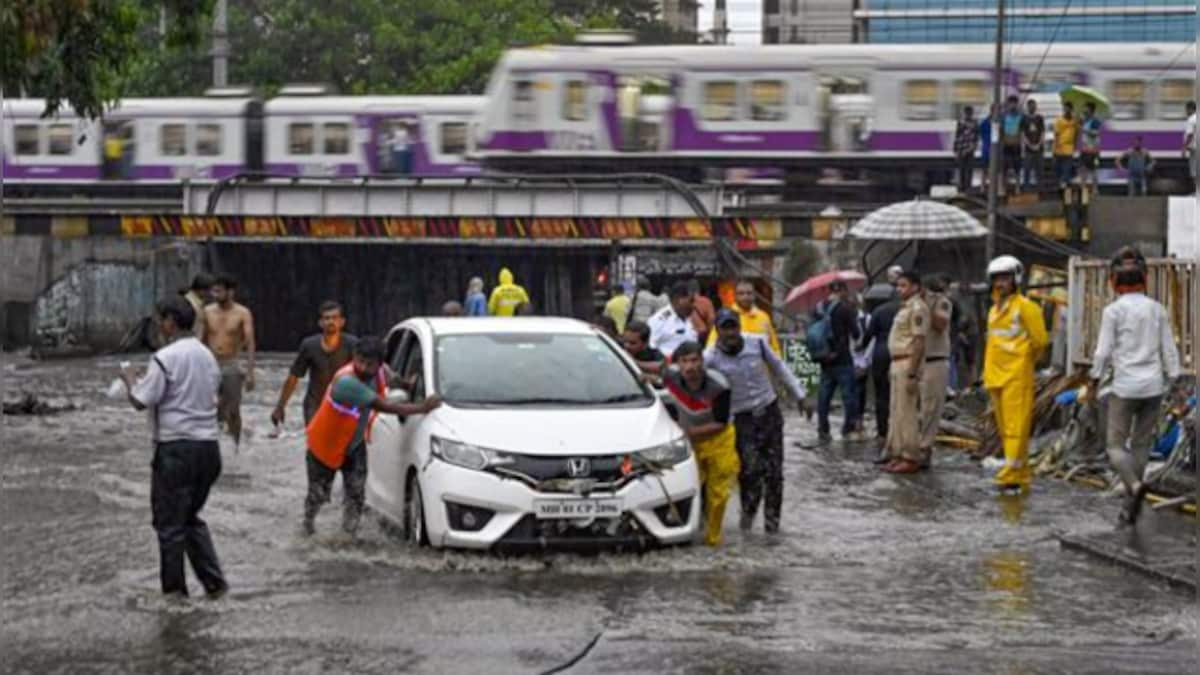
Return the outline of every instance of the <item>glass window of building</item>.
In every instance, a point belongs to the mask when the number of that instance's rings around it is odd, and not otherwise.
[[[1145,118],[1145,102],[1147,90],[1146,81],[1129,79],[1131,80],[1114,80],[1110,86],[1110,94],[1113,118],[1117,120],[1139,120]]]
[[[1164,79],[1159,84],[1158,109],[1161,119],[1181,120],[1186,118],[1186,104],[1193,98],[1195,82],[1191,79]]]
[[[465,155],[467,147],[467,124],[463,122],[449,122],[443,123],[440,127],[440,135],[441,153],[448,155]]]
[[[216,156],[221,154],[222,142],[222,129],[220,125],[216,124],[198,124],[196,128],[196,154],[200,156]]]
[[[737,119],[737,83],[732,81],[712,81],[704,84],[704,96],[702,114],[703,119],[713,121],[728,121]]]
[[[314,148],[314,125],[310,123],[293,123],[288,125],[288,142],[289,154],[296,155],[309,155],[313,154]]]
[[[74,141],[74,136],[71,124],[53,124],[49,126],[48,141],[48,154],[53,155],[69,155],[73,153]]]
[[[774,80],[760,80],[752,82],[750,87],[751,99],[751,109],[752,119],[758,121],[779,121],[785,119],[786,115],[785,102],[785,86],[782,81]]]
[[[35,155],[39,154],[39,125],[33,124],[17,124],[14,129],[14,150],[16,155]]]
[[[325,123],[322,130],[323,134],[323,153],[329,155],[343,155],[350,153],[350,128],[348,123]]]
[[[904,118],[911,120],[932,120],[938,118],[939,89],[937,80],[929,79],[909,80],[904,83]]]
[[[187,154],[186,147],[186,126],[182,124],[165,124],[160,126],[159,132],[160,150],[160,154],[164,156],[183,156]]]

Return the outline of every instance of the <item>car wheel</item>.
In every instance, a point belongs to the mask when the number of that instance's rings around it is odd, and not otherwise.
[[[424,514],[422,493],[417,477],[413,476],[406,491],[405,518],[405,538],[409,543],[419,547],[428,546],[429,542]]]

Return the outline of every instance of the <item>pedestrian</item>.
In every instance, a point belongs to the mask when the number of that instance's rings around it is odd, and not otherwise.
[[[958,189],[963,195],[971,190],[974,170],[975,154],[979,145],[980,133],[979,122],[975,119],[973,107],[968,105],[963,108],[961,119],[957,122],[954,139],[954,150],[958,175]]]
[[[615,320],[611,317],[604,314],[598,314],[590,324],[614,340],[620,340],[621,334],[617,332]]]
[[[143,376],[136,380],[132,369],[123,369],[122,376],[130,402],[137,410],[148,410],[155,448],[152,464],[151,494],[152,522],[157,535],[160,558],[160,580],[162,591],[167,596],[186,597],[188,593],[184,560],[185,555],[208,596],[213,599],[224,595],[228,589],[207,525],[199,516],[211,488],[221,473],[216,400],[221,374],[213,353],[194,337],[192,330],[197,316],[191,305],[180,297],[160,301],[156,309],[160,332],[166,345],[153,354]]]
[[[704,541],[709,546],[718,546],[722,538],[724,512],[739,470],[736,436],[731,415],[731,389],[725,377],[718,371],[706,368],[700,344],[692,339],[678,345],[676,362],[664,373],[663,380],[668,396],[668,409],[684,431],[692,445],[703,491],[704,524]]]
[[[395,122],[392,126],[392,132],[389,141],[391,152],[393,171],[398,174],[408,174],[411,170],[411,158],[410,135],[408,124],[403,122]]]
[[[651,329],[650,346],[661,351],[668,359],[672,358],[674,350],[681,344],[688,341],[698,341],[698,336],[690,317],[693,312],[693,296],[689,283],[679,280],[671,288],[669,305],[656,312],[647,323]]]
[[[336,372],[306,430],[308,451],[306,458],[308,485],[302,528],[306,536],[315,533],[315,519],[322,505],[328,502],[333,481],[337,473],[341,472],[343,483],[343,530],[352,536],[356,534],[365,500],[365,485],[368,469],[368,460],[364,438],[378,413],[396,414],[407,418],[428,413],[440,405],[440,400],[435,394],[418,403],[391,402],[385,397],[390,374],[383,365],[384,347],[379,337],[362,337],[355,345],[351,362]]]
[[[993,129],[1000,125],[1000,106],[994,103],[990,106],[988,116],[981,120],[979,127],[980,147],[982,170],[982,184],[984,191],[988,189],[990,178],[990,160]],[[1003,166],[1000,174],[1003,175]]]
[[[1134,138],[1133,146],[1120,156],[1117,160],[1116,165],[1118,169],[1127,172],[1128,196],[1143,196],[1147,195],[1148,175],[1153,172],[1155,162],[1152,156],[1143,146],[1143,137],[1139,135]]]
[[[649,376],[659,376],[665,367],[666,358],[661,351],[653,348],[649,345],[651,334],[650,328],[644,321],[629,321],[622,336],[622,345],[641,370]]]
[[[243,390],[253,391],[255,384],[255,371],[256,347],[253,315],[248,308],[236,302],[237,282],[228,275],[216,278],[211,290],[215,302],[205,307],[206,343],[216,357],[221,367],[221,378],[218,402],[218,419],[235,440],[235,450],[240,449],[242,425],[241,404]],[[238,357],[244,352],[246,356],[245,368],[238,363]]]
[[[1002,494],[1019,494],[1028,491],[1032,480],[1032,474],[1027,461],[1035,395],[1034,367],[1049,343],[1041,308],[1019,292],[1025,267],[1015,257],[1004,255],[990,262],[987,271],[992,291],[992,305],[988,313],[986,346],[984,355],[983,384],[988,392],[1005,456],[1004,464],[995,476],[995,483]]]
[[[1090,183],[1092,192],[1095,193],[1098,189],[1098,174],[1100,163],[1101,141],[1101,122],[1096,115],[1096,105],[1090,101],[1084,104],[1083,119],[1080,126],[1080,154],[1081,182],[1085,187]]]
[[[739,489],[741,500],[740,528],[745,532],[751,529],[760,504],[764,506],[764,525],[767,533],[774,534],[780,530],[783,492],[783,440],[784,422],[772,376],[786,386],[802,413],[811,418],[811,409],[805,390],[791,370],[770,347],[762,336],[742,333],[740,316],[728,308],[720,310],[716,318],[717,342],[705,351],[705,362],[708,367],[721,373],[732,387],[731,410],[735,421],[737,454],[740,460]]]
[[[863,298],[859,295],[856,301],[856,321],[859,337],[851,342],[851,354],[855,377],[855,390],[857,398],[857,409],[859,414],[855,431],[865,436],[864,418],[867,407],[867,397],[871,372],[871,361],[873,346],[867,335],[869,327],[870,315],[865,306]]]
[[[526,291],[522,286],[515,284],[512,272],[506,267],[501,269],[498,276],[499,284],[492,292],[488,302],[487,310],[489,314],[495,316],[510,317],[516,315],[516,310],[519,305],[530,303],[530,299]]]
[[[1117,298],[1104,309],[1091,372],[1091,391],[1099,391],[1100,382],[1111,367],[1112,375],[1112,394],[1108,400],[1106,441],[1107,453],[1125,488],[1126,501],[1119,518],[1121,523],[1134,524],[1139,516],[1148,488],[1143,478],[1149,452],[1156,435],[1156,425],[1161,418],[1161,403],[1171,383],[1179,379],[1182,371],[1169,317],[1163,305],[1145,295],[1146,275],[1145,258],[1135,249],[1127,247],[1118,252],[1111,264],[1110,280]]]
[[[612,295],[605,305],[603,315],[610,318],[614,324],[617,335],[623,334],[630,315],[631,301],[622,284],[617,283],[612,286]]]
[[[713,302],[703,294],[699,281],[693,278],[687,281],[693,296],[693,311],[691,319],[697,334],[699,342],[703,345],[707,344],[709,337],[712,333],[716,312]]]
[[[871,376],[874,390],[876,426],[878,440],[886,442],[889,433],[891,388],[890,379],[891,356],[888,345],[890,334],[901,305],[900,299],[896,295],[872,310],[868,323],[867,341],[872,344],[871,357]],[[885,446],[875,463],[884,464],[891,462]],[[900,282],[897,274],[896,283]]]
[[[460,302],[453,300],[444,302],[441,308],[441,316],[454,318],[455,317],[463,317],[465,311],[463,306]]]
[[[1019,185],[1020,173],[1022,166],[1022,152],[1024,116],[1020,110],[1019,99],[1016,95],[1010,95],[1006,100],[1006,106],[1001,121],[1003,156],[1001,192],[1005,191],[1010,181],[1014,185]]]
[[[466,295],[464,299],[465,311],[467,316],[475,317],[488,316],[487,301],[487,296],[483,293],[484,285],[482,278],[478,277],[472,277],[469,281]]]
[[[920,446],[921,466],[924,470],[931,465],[933,452],[947,395],[950,387],[950,364],[952,341],[953,303],[946,294],[946,287],[942,277],[936,276],[927,280],[924,284],[923,298],[928,310],[929,320],[924,342],[924,361],[919,384],[921,427]]]
[[[951,305],[951,318],[949,332],[951,347],[949,359],[949,385],[948,394],[952,399],[961,386],[960,377],[960,371],[965,370],[969,361],[967,354],[969,347],[969,340],[967,336],[969,324],[959,298],[961,294],[961,286],[948,275],[942,275],[941,284]],[[960,360],[963,365],[960,369]]]
[[[889,460],[883,467],[884,471],[897,474],[910,474],[920,471],[922,462],[921,439],[920,394],[919,386],[925,363],[926,338],[930,322],[928,307],[922,298],[920,277],[915,271],[907,270],[900,277],[897,288],[902,305],[896,315],[888,338],[891,361],[889,376],[890,394],[889,426],[886,444]]]
[[[817,309],[817,317],[828,317],[831,328],[831,342],[828,356],[820,362],[821,373],[818,402],[818,431],[821,442],[828,442],[832,440],[829,418],[833,397],[840,389],[844,415],[842,430],[843,440],[858,440],[857,425],[859,415],[852,357],[850,347],[851,341],[859,338],[856,318],[857,314],[844,281],[835,281],[830,286],[830,296]]]
[[[1074,180],[1076,147],[1079,129],[1079,123],[1074,114],[1074,107],[1072,103],[1064,102],[1061,116],[1055,120],[1054,129],[1053,154],[1055,171],[1060,189],[1064,189]]]
[[[1046,130],[1044,117],[1037,112],[1037,104],[1035,100],[1029,99],[1026,104],[1026,111],[1022,124],[1023,148],[1023,158],[1020,182],[1022,189],[1039,189],[1042,181],[1042,175],[1044,163],[1045,135]]]
[[[738,279],[735,288],[735,303],[730,309],[739,316],[742,333],[748,335],[756,335],[765,339],[772,350],[778,355],[782,355],[782,348],[770,313],[759,308],[756,304],[757,291],[753,280],[748,278]],[[709,335],[706,345],[711,346],[717,341],[717,335],[715,331]]]
[[[660,295],[652,293],[650,279],[644,275],[637,275],[637,289],[634,295],[631,311],[630,320],[648,322],[651,317],[669,304],[668,299]]]
[[[1198,166],[1200,166],[1200,155],[1196,151],[1196,144],[1197,108],[1195,100],[1187,102],[1185,110],[1186,119],[1183,143],[1183,155],[1188,162],[1190,175],[1193,182],[1193,191],[1196,191],[1198,186],[1197,182]]]
[[[206,273],[200,273],[194,276],[189,290],[185,297],[192,307],[196,317],[192,330],[194,336],[203,343],[206,337],[205,308],[212,300],[211,295],[211,289],[214,283],[213,277]]]
[[[318,325],[320,332],[306,337],[301,341],[296,355],[271,416],[272,423],[277,426],[284,423],[286,416],[286,408],[301,379],[307,376],[308,381],[302,407],[305,426],[311,421],[335,373],[350,363],[357,337],[344,332],[345,322],[344,310],[340,303],[330,300],[322,303],[318,309]]]

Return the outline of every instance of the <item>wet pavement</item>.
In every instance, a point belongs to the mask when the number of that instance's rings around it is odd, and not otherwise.
[[[357,542],[339,536],[337,502],[322,514],[316,538],[304,539],[298,529],[305,482],[299,404],[295,396],[284,438],[268,439],[270,409],[285,374],[285,357],[267,357],[244,411],[252,437],[236,456],[225,443],[225,470],[204,510],[233,591],[224,600],[169,604],[158,594],[157,555],[149,514],[150,449],[144,415],[102,395],[116,371],[116,358],[37,363],[3,355],[4,388],[70,399],[81,408],[52,416],[4,416],[0,489],[0,567],[3,571],[0,667],[4,672],[191,673],[289,672],[538,673],[566,663],[599,637],[570,673],[1200,673],[1200,615],[1194,595],[1059,546],[1057,534],[1112,532],[1119,504],[1093,490],[1043,480],[1026,499],[994,498],[978,467],[953,450],[938,454],[935,471],[915,478],[884,476],[864,459],[874,452],[868,444],[807,451],[788,443],[783,535],[737,532],[736,498],[727,517],[727,542],[715,552],[700,546],[635,555],[550,555],[503,559],[484,554],[414,551],[369,521]],[[787,424],[792,440],[815,437],[814,427],[793,416]],[[1152,513],[1142,527],[1155,528],[1178,515]]]

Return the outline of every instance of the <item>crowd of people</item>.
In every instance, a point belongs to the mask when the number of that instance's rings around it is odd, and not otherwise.
[[[780,532],[784,486],[784,418],[780,386],[806,419],[814,412],[804,386],[784,361],[771,313],[759,307],[753,280],[737,281],[733,304],[717,309],[694,281],[675,281],[665,297],[652,293],[648,280],[640,277],[632,294],[618,288],[594,323],[624,348],[646,380],[662,389],[667,408],[692,443],[704,493],[704,541],[713,547],[721,543],[724,512],[736,484],[740,497],[740,528],[752,530],[760,508],[766,533]],[[163,593],[187,596],[183,560],[189,559],[207,594],[220,597],[228,588],[207,528],[199,514],[221,470],[220,424],[240,442],[240,392],[254,388],[255,343],[252,313],[237,301],[234,280],[198,275],[186,295],[161,301],[155,311],[165,346],[154,353],[143,374],[126,367],[121,374],[132,406],[150,410],[154,449],[151,498]],[[955,383],[965,322],[944,278],[922,278],[915,271],[892,268],[887,273],[893,292],[865,307],[844,283],[834,282],[810,318],[808,349],[821,366],[816,426],[821,441],[830,442],[830,404],[840,390],[843,406],[842,438],[862,440],[867,381],[873,382],[881,469],[897,475],[929,470],[943,406]],[[367,461],[364,439],[375,414],[424,414],[442,404],[436,395],[412,404],[387,400],[387,387],[412,387],[385,368],[382,340],[346,334],[343,306],[330,300],[319,307],[318,333],[303,339],[270,418],[278,426],[301,379],[309,379],[303,403],[308,489],[304,504],[303,532],[313,534],[317,513],[329,499],[333,479],[341,472],[345,494],[342,528],[353,536],[364,508]],[[1120,521],[1135,522],[1148,487],[1141,480],[1162,398],[1182,370],[1166,309],[1145,295],[1146,261],[1135,249],[1125,248],[1112,260],[1110,281],[1119,298],[1104,310],[1094,361],[1092,390],[1109,377],[1114,397],[1108,418],[1107,448],[1128,493]],[[991,292],[981,384],[990,398],[1005,460],[994,478],[1000,494],[1021,495],[1032,483],[1027,453],[1034,413],[1035,367],[1049,342],[1041,308],[1021,293],[1025,267],[1013,256],[999,256],[987,268]],[[459,314],[517,316],[531,303],[506,269],[486,303],[481,281],[472,279]]]
[[[1008,97],[1004,106],[992,105],[987,116],[977,120],[974,106],[964,106],[955,130],[953,143],[959,191],[965,193],[972,189],[975,169],[982,168],[982,188],[987,190],[993,138],[999,138],[1000,165],[998,189],[1002,195],[1010,191],[1038,191],[1043,181],[1047,142],[1046,123],[1034,99],[1028,99],[1023,110],[1019,98],[1014,95]],[[1095,103],[1087,102],[1079,112],[1071,102],[1064,102],[1061,115],[1053,122],[1050,146],[1054,176],[1059,189],[1063,189],[1078,179],[1079,183],[1094,192],[1098,189],[1102,126]],[[1115,166],[1126,174],[1127,192],[1130,196],[1148,195],[1149,179],[1155,168],[1155,162],[1139,134],[1115,162]],[[1197,173],[1195,149],[1196,105],[1192,100],[1186,104],[1186,119],[1181,148],[1194,183]]]

